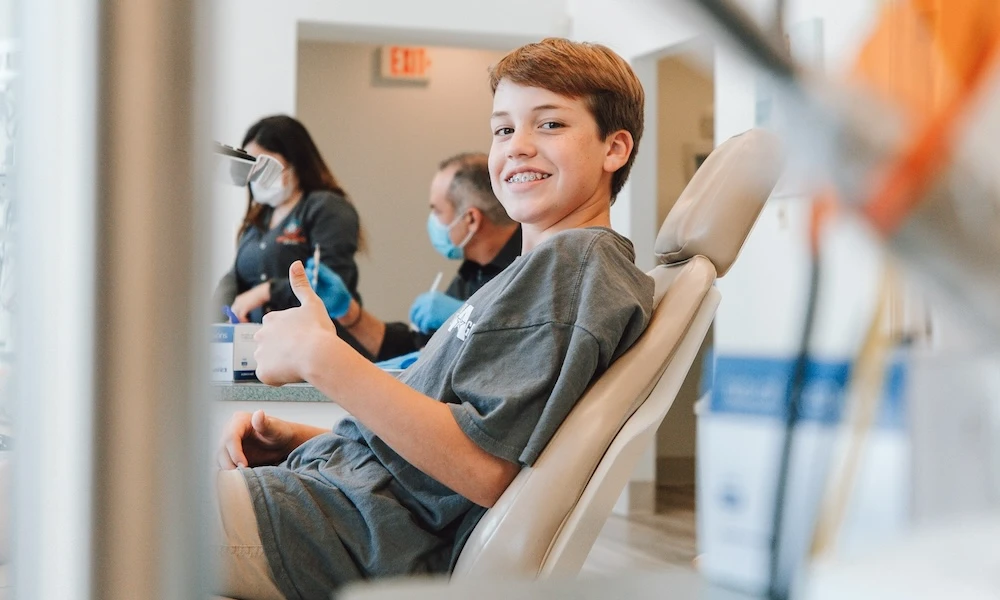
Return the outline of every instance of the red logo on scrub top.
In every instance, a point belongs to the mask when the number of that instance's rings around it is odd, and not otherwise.
[[[306,244],[307,240],[298,222],[293,220],[284,227],[282,234],[275,239],[277,243],[288,245]]]

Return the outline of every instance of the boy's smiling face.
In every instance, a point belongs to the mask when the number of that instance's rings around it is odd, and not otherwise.
[[[595,120],[583,99],[566,97],[542,88],[522,86],[503,79],[496,88],[491,123],[493,139],[489,157],[489,167],[494,191],[511,218],[523,224],[526,235],[553,233],[564,229],[594,225],[608,225],[612,174],[625,164],[632,149],[632,136],[622,129],[602,140]]]

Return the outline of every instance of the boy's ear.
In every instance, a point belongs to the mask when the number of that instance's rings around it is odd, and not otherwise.
[[[609,135],[606,141],[608,145],[604,167],[605,172],[613,173],[625,165],[631,155],[634,146],[634,142],[631,133],[626,130],[620,130]]]

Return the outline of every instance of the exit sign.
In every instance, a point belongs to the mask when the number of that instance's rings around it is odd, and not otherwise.
[[[385,79],[419,81],[429,81],[429,75],[431,63],[430,56],[427,48],[419,47],[393,46],[382,46],[381,51],[381,67],[380,71],[381,77]]]

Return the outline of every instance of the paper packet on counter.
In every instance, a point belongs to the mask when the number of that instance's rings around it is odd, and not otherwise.
[[[212,324],[210,349],[211,381],[218,382],[247,381],[256,381],[256,363],[254,357],[255,346],[254,335],[261,325],[256,323],[239,323],[237,324]]]

